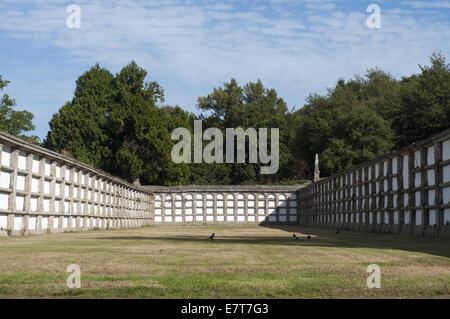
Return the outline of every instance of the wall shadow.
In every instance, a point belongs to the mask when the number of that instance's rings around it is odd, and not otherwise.
[[[90,239],[109,240],[150,241],[156,242],[201,243],[207,243],[212,245],[221,244],[269,245],[290,246],[319,247],[346,248],[364,248],[386,250],[400,250],[404,251],[424,253],[432,255],[450,258],[450,239],[442,238],[426,238],[403,235],[384,233],[370,233],[341,230],[339,234],[336,234],[336,230],[331,229],[309,228],[296,225],[269,225],[261,224],[260,227],[265,228],[281,230],[284,232],[279,235],[272,235],[264,236],[263,232],[259,236],[252,231],[251,235],[247,236],[239,234],[238,236],[226,235],[221,235],[220,228],[216,228],[212,225],[208,226],[195,226],[199,228],[198,235],[188,235],[182,234],[175,236],[154,235],[144,236],[116,236],[90,238]],[[216,235],[214,240],[210,240],[209,235],[214,231]],[[292,234],[295,233],[300,239],[294,240]],[[148,228],[149,234],[153,228]],[[308,234],[312,239],[307,239]]]
[[[189,235],[171,236],[131,236],[127,237],[123,236],[117,237],[101,237],[91,238],[89,239],[110,240],[119,240],[142,241],[181,242],[201,243],[222,244],[243,244],[266,245],[270,244],[275,245],[294,245],[299,244],[299,241],[294,241],[292,237],[286,236],[287,237],[279,236],[253,236],[249,237],[241,236],[221,236],[220,234],[216,233],[214,240],[209,240],[209,235],[187,236]]]
[[[262,224],[259,226],[267,228],[282,230],[288,232],[293,232],[297,231],[303,234],[308,234],[312,237],[311,241],[307,241],[304,245],[322,247],[355,248],[365,248],[385,250],[400,250],[414,252],[424,253],[443,257],[450,258],[450,238],[435,238],[389,233],[367,232],[363,232],[340,229],[339,234],[336,233],[337,229],[313,228],[295,225],[272,225]]]

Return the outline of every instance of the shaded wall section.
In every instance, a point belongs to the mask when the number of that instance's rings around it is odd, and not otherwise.
[[[299,224],[305,226],[339,228],[351,230],[388,232],[432,236],[441,236],[450,237],[450,130],[446,130],[436,135],[407,147],[380,157],[347,170],[339,174],[323,179],[304,188],[299,191]]]

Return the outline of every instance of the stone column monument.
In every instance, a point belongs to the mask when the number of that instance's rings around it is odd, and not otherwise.
[[[319,163],[319,157],[317,153],[315,156],[315,163],[314,167],[315,165],[314,172],[314,182],[316,182],[320,180],[320,176]]]

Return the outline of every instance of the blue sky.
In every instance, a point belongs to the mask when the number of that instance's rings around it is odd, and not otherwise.
[[[233,77],[241,84],[259,79],[268,87],[275,88],[291,107],[301,107],[309,93],[325,93],[341,76],[347,79],[357,74],[364,74],[368,68],[377,67],[390,72],[397,78],[418,72],[418,64],[427,64],[430,54],[435,50],[441,52],[450,60],[450,1],[260,0],[112,0],[108,1],[90,0],[0,0],[0,75],[11,82],[6,91],[17,101],[19,109],[27,109],[35,114],[36,135],[44,138],[49,128],[48,122],[61,106],[72,98],[76,79],[97,62],[115,73],[133,59],[149,73],[148,80],[157,81],[165,90],[166,104],[179,106],[196,113],[196,97],[206,95]],[[66,27],[67,7],[72,3],[81,7],[81,29],[70,29]],[[367,28],[366,21],[370,14],[365,11],[369,4],[378,4],[381,9],[381,29]]]

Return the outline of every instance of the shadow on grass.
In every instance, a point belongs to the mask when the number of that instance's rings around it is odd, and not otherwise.
[[[336,230],[326,229],[309,228],[298,226],[289,226],[291,225],[282,226],[278,225],[274,226],[262,225],[261,229],[267,228],[281,230],[286,232],[284,237],[282,233],[278,236],[268,235],[255,236],[254,232],[247,237],[240,234],[237,236],[221,236],[220,230],[210,226],[199,227],[198,235],[188,235],[182,234],[175,236],[138,236],[98,237],[92,239],[109,240],[115,240],[146,241],[184,243],[227,244],[264,245],[268,245],[318,247],[347,248],[364,248],[386,250],[399,250],[424,253],[439,256],[450,258],[450,239],[436,238],[426,238],[383,233],[369,233],[346,231],[341,230],[340,234],[336,234]],[[213,241],[209,239],[210,232],[215,232],[215,237]],[[300,239],[294,240],[292,236],[295,233]],[[309,234],[312,239],[306,239]]]
[[[306,245],[332,247],[341,248],[365,248],[385,250],[400,250],[414,252],[424,253],[443,257],[450,258],[450,239],[446,238],[435,238],[414,236],[386,233],[372,233],[353,231],[340,230],[340,234],[336,234],[337,229],[309,228],[300,226],[280,225],[260,225],[266,228],[282,230],[288,232],[292,231],[296,229],[300,232],[309,234],[314,237]]]
[[[159,242],[164,243],[170,242],[175,243],[194,243],[212,245],[212,246],[220,244],[232,244],[255,245],[276,245],[293,246],[302,244],[301,240],[295,241],[292,238],[279,236],[253,236],[249,237],[241,236],[218,236],[217,233],[215,239],[211,241],[207,235],[190,235],[168,236],[130,236],[93,238],[93,239],[110,240],[121,240],[140,241]],[[305,237],[304,241],[306,241]]]

